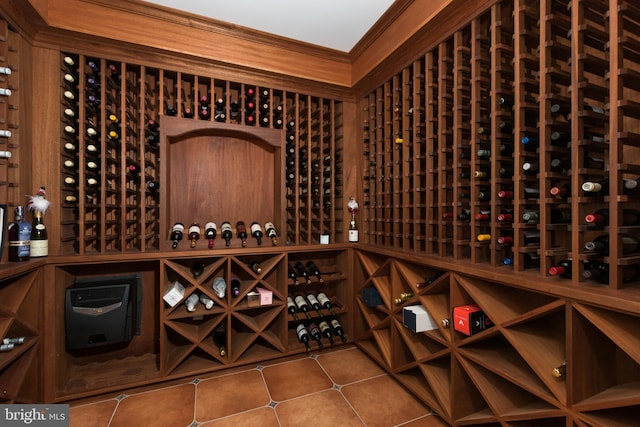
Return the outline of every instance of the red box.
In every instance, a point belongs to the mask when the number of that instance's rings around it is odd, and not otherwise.
[[[468,336],[470,336],[489,328],[493,326],[492,322],[478,306],[473,304],[462,306],[454,307],[453,313],[454,329]]]

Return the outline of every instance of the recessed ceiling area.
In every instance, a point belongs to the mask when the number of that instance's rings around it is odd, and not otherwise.
[[[395,0],[333,0],[311,1],[287,0],[144,0],[147,2],[261,31],[345,52],[349,52],[392,4]]]

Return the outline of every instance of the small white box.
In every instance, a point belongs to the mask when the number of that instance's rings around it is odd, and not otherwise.
[[[329,244],[329,235],[325,234],[321,235],[320,236],[320,244]]]
[[[170,288],[165,293],[163,297],[166,303],[173,307],[177,304],[182,300],[184,296],[185,290],[184,286],[179,283],[178,281],[174,281]]]
[[[411,306],[407,306],[403,308],[403,325],[415,332],[421,332],[438,329],[438,325],[429,314],[422,305],[415,305]]]

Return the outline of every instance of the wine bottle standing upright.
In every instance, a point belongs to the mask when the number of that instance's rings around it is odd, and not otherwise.
[[[36,209],[33,214],[33,221],[31,229],[30,242],[30,257],[32,258],[48,256],[48,235],[47,230],[42,218],[42,212]]]
[[[30,246],[31,226],[28,222],[24,221],[24,206],[16,206],[15,213],[14,222],[8,225],[8,240],[9,252],[8,259],[12,262],[28,261],[30,257]]]
[[[358,227],[356,221],[355,215],[358,210],[358,204],[354,197],[350,197],[348,204],[348,210],[351,215],[351,219],[349,224],[348,241],[352,243],[358,242],[359,238]]]
[[[42,218],[51,203],[46,198],[46,192],[45,187],[40,187],[36,194],[36,195],[30,197],[28,207],[33,213],[33,221],[30,238],[30,258],[48,256],[48,236],[47,231]]]

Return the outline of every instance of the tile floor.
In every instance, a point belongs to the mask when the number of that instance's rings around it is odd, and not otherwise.
[[[346,346],[319,353],[305,354],[281,360],[267,362],[258,366],[231,369],[201,377],[129,391],[107,398],[71,403],[71,427],[194,427],[198,426],[217,427],[291,427],[295,426],[316,427],[338,427],[356,426],[379,427],[406,426],[442,427],[447,425],[387,374],[355,346]]]

